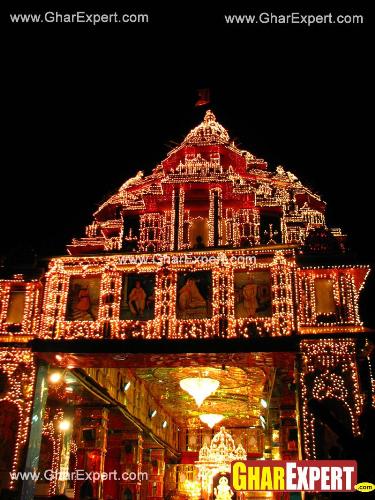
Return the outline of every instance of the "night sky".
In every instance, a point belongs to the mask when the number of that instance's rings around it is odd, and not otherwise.
[[[370,18],[364,7],[304,9],[316,13],[354,13],[365,15],[365,25],[275,26],[225,25],[223,13],[245,13],[251,11],[242,7],[216,7],[204,9],[195,2],[158,10],[142,6],[102,7],[98,12],[148,12],[150,24],[104,25],[15,25],[6,20],[7,32],[3,78],[7,87],[3,94],[6,104],[1,194],[2,233],[0,253],[6,257],[33,250],[40,256],[63,254],[70,238],[81,236],[96,207],[139,169],[148,173],[189,130],[203,119],[204,110],[194,107],[197,88],[210,87],[212,97],[211,107],[218,119],[243,148],[268,161],[272,170],[280,163],[322,196],[328,205],[327,218],[330,227],[341,226],[348,235],[354,263],[371,263],[373,259],[373,188],[372,142],[369,136],[371,84],[369,38]],[[370,305],[375,289],[373,276],[362,299],[366,321],[375,327],[374,314]],[[273,9],[264,6],[251,12],[271,10],[280,14],[302,9],[287,7]],[[44,10],[12,6],[11,12],[40,12]],[[75,9],[48,7],[63,12],[71,12]]]

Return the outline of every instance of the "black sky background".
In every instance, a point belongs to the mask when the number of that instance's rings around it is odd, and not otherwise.
[[[35,8],[12,6],[8,12],[41,12],[48,10],[67,12],[82,10],[101,12],[148,12],[151,22],[146,25],[14,25],[5,18],[6,32],[5,59],[3,63],[4,99],[6,107],[1,190],[1,255],[12,256],[33,249],[41,256],[62,254],[71,238],[81,236],[97,206],[139,169],[148,173],[165,157],[173,141],[179,142],[192,127],[202,120],[204,110],[194,107],[197,88],[210,87],[212,97],[211,107],[218,119],[245,149],[267,160],[272,170],[280,163],[322,196],[328,205],[327,216],[329,227],[341,226],[348,235],[355,263],[373,263],[373,203],[374,194],[372,150],[373,140],[370,136],[372,86],[369,13],[362,7],[269,7],[219,6],[207,1],[203,4],[178,4],[168,7],[127,4],[89,9],[84,6]],[[282,14],[298,10],[319,13],[355,13],[365,15],[365,25],[275,26],[225,25],[223,13],[252,13],[267,10]],[[374,277],[370,277],[362,302],[366,322],[375,326],[373,310]]]

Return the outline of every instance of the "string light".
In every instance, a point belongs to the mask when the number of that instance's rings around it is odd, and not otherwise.
[[[326,205],[291,173],[278,166],[275,173],[268,172],[266,163],[231,143],[226,129],[219,124],[212,113],[208,111],[202,123],[191,131],[181,145],[170,152],[167,158],[145,178],[141,172],[127,182],[94,213],[95,220],[88,230],[87,237],[73,242],[67,249],[77,257],[53,260],[47,275],[47,283],[40,336],[47,338],[101,338],[109,335],[113,338],[139,338],[151,339],[167,337],[171,339],[225,337],[249,337],[249,329],[259,335],[276,336],[290,335],[296,328],[350,326],[360,327],[355,271],[348,277],[333,280],[333,292],[340,311],[337,317],[317,314],[314,289],[313,272],[297,269],[294,248],[287,248],[285,244],[301,245],[311,229],[325,227],[324,211]],[[272,313],[271,317],[236,318],[234,314],[234,298],[233,275],[236,270],[253,271],[267,269],[270,273],[272,300]],[[212,272],[212,316],[206,319],[176,320],[176,298],[177,276],[179,272],[190,272],[196,270]],[[155,318],[149,321],[131,320],[119,320],[122,279],[123,273],[152,273],[156,274],[155,301]],[[65,315],[70,279],[77,276],[100,277],[100,300],[98,316],[95,321],[66,321]],[[218,265],[202,261],[191,264],[179,262],[181,250],[190,250],[193,224],[199,220],[208,228],[207,247],[204,252],[190,252],[192,257],[209,257],[219,254],[214,245],[231,245],[220,250],[230,264]],[[268,251],[259,246],[261,214],[264,207],[283,207],[280,221],[282,246],[275,245]],[[135,242],[138,263],[123,265],[115,255],[91,257],[82,254],[93,250],[120,249],[123,236]],[[139,238],[121,233],[123,226],[119,213],[125,218],[128,212],[134,215],[138,210],[140,227]],[[192,203],[190,187],[208,195],[207,208],[197,211]],[[168,267],[155,264],[154,256],[143,252],[161,252],[170,259]],[[229,259],[253,255],[260,260],[254,265],[234,263]],[[293,296],[294,282],[298,283],[299,298]],[[299,314],[295,315],[293,309],[298,302],[301,306]],[[251,246],[251,250],[237,248],[246,243]],[[327,271],[322,271],[323,278],[327,277]],[[209,144],[211,148],[199,150]],[[221,327],[226,322],[226,331]],[[105,300],[110,295],[111,301]]]
[[[11,407],[15,407],[17,414],[15,442],[15,446],[13,452],[13,458],[10,471],[9,488],[13,490],[16,486],[16,480],[13,478],[19,467],[21,458],[20,453],[27,440],[31,414],[33,391],[36,373],[33,354],[30,349],[26,349],[10,347],[3,347],[0,351],[0,371],[5,374],[8,384],[7,390],[0,398],[0,403],[6,403]]]
[[[173,263],[174,252],[166,254],[172,259],[167,269],[152,262],[152,255],[142,254],[143,263],[139,265],[118,264],[118,257],[110,256],[84,257],[86,258],[66,257],[51,262],[51,267],[47,275],[44,309],[39,335],[44,338],[102,338],[108,330],[112,338],[163,338],[167,331],[169,338],[206,338],[223,335],[227,337],[249,337],[248,325],[255,324],[260,334],[270,335],[289,335],[294,328],[292,276],[296,273],[296,265],[293,259],[293,251],[258,248],[249,250],[230,250],[220,253],[223,264],[219,266],[210,260],[218,252],[210,251],[198,254],[200,258],[206,255],[208,260],[201,262],[193,262],[197,252],[192,252],[189,257],[193,264],[177,262]],[[272,317],[235,318],[234,305],[234,273],[238,271],[266,271],[270,272],[272,299]],[[176,320],[177,283],[178,273],[192,272],[197,270],[210,272],[212,277],[212,314],[210,318],[202,319]],[[138,273],[142,278],[142,273],[155,273],[154,319],[145,321],[139,319],[129,320],[119,320],[123,277],[124,273]],[[94,321],[66,321],[66,312],[70,279],[76,277],[96,278],[100,283],[100,296],[98,318]],[[227,332],[220,331],[220,320],[224,313],[228,318]],[[246,258],[255,256],[254,263],[248,264]]]
[[[58,482],[58,476],[62,447],[62,432],[66,431],[69,428],[68,421],[64,420],[64,411],[60,408],[56,409],[52,418],[50,415],[50,407],[45,413],[42,434],[43,436],[48,439],[52,446],[52,457],[51,470],[54,473],[50,479],[48,493],[51,496],[56,494]]]
[[[333,399],[341,402],[347,411],[351,421],[352,431],[354,436],[359,434],[358,418],[361,412],[362,407],[356,361],[356,344],[354,339],[337,339],[327,338],[314,341],[306,340],[302,341],[300,347],[302,355],[302,370],[300,376],[302,403],[302,416],[305,457],[312,459],[317,459],[316,450],[315,435],[316,417],[308,410],[308,402],[313,398],[319,401],[327,399]]]
[[[342,331],[342,327],[356,325],[356,331],[363,331],[363,324],[360,320],[358,305],[360,292],[363,288],[369,272],[369,266],[357,265],[355,266],[337,266],[333,268],[311,267],[297,270],[299,299],[301,305],[299,317],[299,323],[302,329],[307,333],[313,333],[319,331],[317,327],[322,328],[329,332]],[[326,280],[330,284],[334,300],[334,310],[330,313],[318,313],[316,301],[316,280]]]
[[[28,340],[27,337],[35,336],[40,320],[39,311],[39,304],[42,291],[42,285],[38,280],[25,281],[23,274],[13,275],[13,279],[0,280],[0,334],[10,336],[9,340]],[[19,323],[12,322],[8,322],[8,313],[10,309],[12,296],[13,292],[24,293],[24,303],[23,310],[19,312],[23,315]]]
[[[296,256],[311,230],[325,228],[325,202],[280,165],[275,172],[268,171],[265,161],[236,146],[211,111],[203,119],[148,177],[141,172],[128,181],[95,212],[93,221],[86,229],[86,237],[73,240],[68,249],[70,256],[51,259],[45,281],[27,280],[20,274],[0,282],[0,336],[6,342],[26,342],[35,337],[46,339],[131,339],[182,339],[239,338],[288,336],[296,331],[302,336],[306,333],[333,334],[343,332],[355,333],[365,331],[359,313],[359,296],[369,272],[369,266],[347,265],[306,267],[297,262]],[[355,341],[328,337],[323,340],[301,341],[302,370],[301,375],[302,419],[305,456],[316,458],[315,418],[308,410],[307,401],[313,398],[319,400],[336,399],[348,410],[354,435],[358,434],[358,418],[362,405],[355,356]],[[33,355],[28,348],[6,347],[0,351],[1,369],[8,377],[9,387],[1,400],[16,406],[18,423],[12,467],[14,473],[20,465],[20,450],[26,441],[30,420],[35,371]],[[180,274],[203,270],[211,275],[211,317],[198,319],[180,319],[176,318],[177,286]],[[271,297],[271,315],[237,318],[235,312],[235,278],[237,273],[268,273]],[[130,274],[155,274],[154,319],[145,321],[140,319],[119,320],[124,276]],[[98,279],[99,288],[98,316],[92,321],[68,321],[66,315],[70,285],[74,278]],[[145,395],[152,419],[158,415],[150,424],[156,433],[162,428],[165,435],[172,431],[174,421],[158,407],[154,399],[131,378],[122,386],[121,397],[127,400],[139,390]],[[280,244],[260,246],[262,215],[273,212],[280,215]],[[56,434],[57,419],[64,426],[63,414],[46,424],[43,432],[54,436],[53,467],[58,466],[61,432]],[[333,299],[332,312],[319,312],[319,280],[324,280]],[[15,291],[25,294],[21,321],[8,321]],[[208,230],[203,249],[191,249],[197,226]],[[139,231],[124,233],[124,220],[134,214],[139,217]],[[137,261],[122,260],[123,243],[133,246]],[[155,251],[169,260],[167,266],[155,261]],[[58,383],[62,374],[54,371],[49,378],[52,383]],[[344,237],[338,228],[331,233],[341,242]],[[223,259],[213,263],[208,259],[221,255]],[[255,256],[254,262],[249,264],[245,257]],[[56,483],[51,483],[50,495],[55,492]],[[97,370],[86,369],[95,379]],[[372,388],[375,379],[369,365]],[[55,360],[61,362],[63,357],[56,353]],[[259,403],[266,409],[267,400]],[[16,487],[12,479],[9,487]]]
[[[281,225],[282,242],[286,244],[302,244],[311,229],[325,227],[325,204],[318,195],[302,184],[295,175],[278,165],[275,173],[267,172],[267,163],[245,150],[239,149],[230,139],[227,130],[218,122],[212,112],[208,111],[203,121],[188,134],[182,144],[173,149],[162,163],[157,165],[149,176],[144,177],[142,172],[125,182],[117,192],[101,205],[94,215],[94,220],[86,229],[86,237],[73,240],[67,251],[75,255],[100,251],[121,250],[123,240],[135,243],[138,251],[170,251],[174,249],[187,249],[189,245],[187,228],[191,227],[194,217],[185,205],[186,190],[189,186],[205,184],[209,186],[209,196],[207,220],[209,234],[208,245],[214,245],[213,230],[217,224],[219,245],[227,241],[230,245],[238,246],[245,241],[255,246],[260,243],[260,207],[282,207]],[[123,234],[123,220],[127,214],[139,213],[140,230],[139,241],[129,229],[129,234]],[[235,199],[242,200],[237,207],[223,209],[223,195],[228,196],[228,186]],[[333,233],[340,241],[344,238],[339,228],[335,228]],[[214,199],[217,195],[217,213],[214,214]],[[163,210],[157,211],[159,199],[163,205]],[[174,241],[176,224],[178,241]]]

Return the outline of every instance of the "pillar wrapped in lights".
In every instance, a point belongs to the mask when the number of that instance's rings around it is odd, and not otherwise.
[[[0,349],[0,375],[2,383],[0,394],[0,404],[2,412],[9,412],[14,411],[17,416],[17,420],[14,424],[15,441],[13,450],[9,450],[12,455],[12,459],[7,485],[10,489],[14,489],[17,483],[14,477],[20,466],[22,449],[28,438],[33,401],[34,391],[34,386],[36,375],[36,366],[34,360],[34,356],[30,349],[8,347]]]

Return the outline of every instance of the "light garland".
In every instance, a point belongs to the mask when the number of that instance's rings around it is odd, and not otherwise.
[[[214,188],[209,191],[209,209],[208,228],[209,232],[208,245],[211,246],[216,246],[222,244],[222,192],[221,188]],[[218,233],[218,241],[216,245],[214,239],[215,227]],[[217,213],[215,216],[215,200],[217,200]],[[214,218],[217,217],[217,219]]]
[[[9,386],[5,394],[0,398],[0,402],[6,402],[10,405],[14,405],[17,409],[18,417],[15,445],[10,473],[9,488],[14,489],[16,485],[16,481],[12,476],[17,472],[20,465],[20,453],[21,449],[27,440],[29,428],[33,394],[36,372],[33,355],[30,349],[26,349],[8,347],[0,349],[0,370],[6,375]]]
[[[300,310],[299,323],[301,327],[307,327],[318,326],[323,328],[339,326],[347,326],[351,325],[362,326],[359,314],[359,294],[362,289],[369,272],[368,266],[338,266],[334,268],[306,268],[297,270],[299,299],[302,306]],[[331,281],[335,305],[335,310],[330,314],[318,314],[316,308],[316,297],[315,280],[324,279]],[[318,323],[318,316],[328,318],[322,323]],[[333,322],[331,317],[335,317]]]
[[[137,249],[142,252],[148,248],[156,251],[188,248],[188,244],[183,237],[184,228],[189,224],[189,211],[185,209],[185,193],[193,186],[205,186],[209,192],[209,206],[207,212],[209,224],[209,245],[213,246],[213,195],[218,192],[218,203],[219,242],[224,240],[223,234],[224,227],[228,235],[227,241],[236,246],[243,237],[254,245],[259,245],[259,208],[282,207],[281,225],[282,241],[287,244],[292,243],[302,244],[311,229],[325,227],[325,204],[318,196],[300,182],[295,175],[278,165],[275,173],[267,171],[267,163],[245,150],[240,150],[230,141],[228,133],[217,121],[212,113],[208,112],[201,124],[191,131],[181,145],[172,150],[164,161],[156,166],[150,175],[145,176],[140,172],[121,186],[117,193],[104,202],[95,213],[93,223],[86,227],[86,238],[74,239],[68,247],[69,252],[79,256],[85,252],[120,250],[123,238],[123,219],[127,213],[140,215],[140,235]],[[234,208],[221,209],[227,197]],[[178,223],[178,242],[174,241],[174,228]],[[334,233],[340,241],[344,238],[338,228]],[[158,201],[163,200],[163,209],[158,211]],[[178,192],[179,207],[175,207],[175,196]],[[133,237],[125,234],[125,238]]]
[[[289,335],[296,327],[294,315],[294,301],[300,302],[297,316],[299,329],[303,332],[325,331],[332,333],[346,327],[362,327],[358,311],[359,292],[368,272],[368,267],[356,266],[328,270],[320,269],[297,269],[291,250],[278,250],[271,248],[267,253],[260,249],[214,251],[189,253],[192,264],[179,264],[179,253],[165,253],[164,258],[170,259],[167,266],[156,265],[151,254],[140,255],[141,265],[121,264],[117,256],[83,257],[78,259],[70,257],[53,260],[47,276],[46,291],[44,295],[43,314],[38,335],[45,338],[102,338],[109,324],[111,338],[128,338],[129,332],[133,338],[207,338],[223,334],[219,322],[227,319],[226,337],[249,337],[248,325],[255,325],[259,335]],[[270,270],[273,318],[261,317],[239,319],[234,317],[234,290],[233,273],[239,270],[247,271]],[[177,272],[193,272],[197,270],[212,272],[212,318],[180,321],[175,318]],[[122,280],[125,273],[152,273],[156,274],[155,297],[155,319],[146,321],[138,320],[119,320]],[[97,321],[65,321],[70,277],[100,278],[101,286],[99,312]],[[327,314],[323,324],[316,313],[314,279],[328,279],[332,281],[335,300],[341,312],[335,321]],[[258,260],[252,266],[240,261],[248,255],[254,255]],[[221,265],[210,264],[209,258],[220,255],[224,257]],[[206,255],[207,262],[193,261]],[[294,282],[297,282],[297,298],[294,289]],[[105,301],[110,296],[112,302]],[[273,261],[268,260],[273,255]]]
[[[286,263],[274,263],[270,265],[273,301],[273,316],[271,320],[263,318],[233,319],[233,290],[227,291],[228,307],[223,304],[224,294],[217,294],[214,286],[213,315],[209,320],[184,322],[171,317],[175,296],[166,280],[156,290],[156,319],[151,322],[133,321],[118,321],[120,272],[158,272],[158,267],[146,264],[141,251],[188,250],[190,245],[188,233],[193,221],[200,217],[208,222],[208,246],[226,243],[236,248],[246,241],[253,246],[253,253],[260,257],[266,254],[259,246],[261,217],[268,207],[282,207],[280,222],[283,243],[301,245],[310,229],[325,227],[324,211],[326,205],[291,173],[278,166],[275,173],[267,172],[267,164],[247,151],[240,150],[229,141],[227,132],[210,111],[201,124],[190,133],[180,147],[175,148],[162,163],[155,168],[151,175],[144,177],[142,172],[125,182],[117,192],[94,213],[94,221],[87,229],[86,237],[69,246],[69,252],[78,252],[73,266],[65,259],[56,259],[51,268],[44,298],[41,336],[45,338],[100,338],[104,336],[115,338],[141,337],[146,338],[206,338],[223,334],[222,324],[228,325],[227,337],[248,337],[249,328],[261,335],[288,335],[297,327],[334,327],[340,325],[359,325],[358,292],[354,277],[334,276],[333,289],[338,311],[337,318],[317,314],[311,271],[299,280],[298,297],[293,297],[296,268],[294,257]],[[65,317],[69,278],[75,276],[95,277],[95,273],[101,278],[102,298],[108,293],[108,280],[117,281],[112,290],[113,304],[101,302],[97,321],[66,322]],[[128,213],[139,215],[140,233],[136,255],[143,259],[136,267],[115,265],[112,257],[96,261],[81,255],[87,251],[120,250],[123,237],[123,222]],[[193,182],[198,190],[206,190],[208,197],[208,206],[194,214],[186,203]],[[216,276],[217,270],[214,266],[196,264],[183,270],[212,270],[214,283],[221,281],[228,286],[232,285],[230,273],[235,271],[235,266],[226,266],[226,280]],[[297,326],[292,308],[297,302],[301,304]],[[175,273],[183,267],[170,265],[170,279],[175,282]],[[230,258],[235,253],[224,248],[223,253]],[[169,313],[161,318],[159,314],[161,307]],[[322,278],[336,273],[321,272]],[[138,243],[131,234],[124,237]],[[284,256],[289,252],[285,249],[280,251]],[[266,267],[261,264],[252,270]],[[37,325],[33,325],[33,331],[38,331]],[[179,254],[175,253],[170,256],[178,258]]]
[[[351,339],[334,339],[328,338],[315,341],[301,341],[302,367],[300,379],[302,402],[302,419],[305,457],[311,459],[316,459],[315,426],[315,417],[308,411],[308,401],[314,398],[319,401],[326,399],[335,399],[341,402],[347,410],[351,421],[352,431],[354,436],[359,434],[358,420],[362,407],[355,354],[355,341]],[[342,375],[336,374],[338,369]]]
[[[85,238],[74,239],[67,249],[72,256],[51,259],[44,283],[17,275],[11,280],[0,280],[0,337],[7,342],[26,342],[34,337],[45,339],[168,339],[172,340],[197,339],[271,337],[310,333],[330,335],[345,332],[352,334],[365,330],[359,315],[359,296],[369,272],[369,266],[348,265],[304,267],[295,259],[311,229],[326,229],[324,202],[281,166],[274,173],[267,171],[267,163],[230,142],[229,134],[209,111],[204,120],[147,177],[141,172],[128,181],[95,212],[93,222],[87,226]],[[301,342],[302,371],[301,375],[302,415],[305,456],[316,458],[315,417],[308,412],[307,401],[312,397],[318,400],[333,399],[340,401],[349,413],[353,432],[357,435],[361,401],[355,357],[355,341],[328,337],[323,340]],[[10,379],[10,388],[2,400],[16,405],[19,419],[12,472],[17,470],[21,446],[26,442],[31,409],[32,389],[24,398],[21,393],[24,386],[32,387],[35,379],[34,360],[29,350],[10,347],[0,351],[1,368]],[[268,317],[237,318],[235,314],[235,277],[237,272],[249,273],[258,272],[269,273],[272,314]],[[178,319],[176,315],[177,287],[180,273],[190,273],[203,270],[211,274],[211,317],[198,319]],[[154,319],[145,321],[140,319],[120,320],[121,293],[125,274],[155,274]],[[100,282],[98,314],[94,321],[68,321],[66,315],[70,285],[73,278],[97,278]],[[133,397],[133,411],[142,418],[135,395],[137,389],[158,414],[151,424],[156,435],[170,439],[175,422],[133,378],[133,384],[125,399]],[[263,217],[273,213],[280,214],[281,245],[260,246],[260,229]],[[25,293],[25,305],[21,323],[8,323],[7,318],[12,292],[21,290]],[[332,312],[319,313],[318,280],[328,280],[334,303]],[[207,232],[206,248],[193,249],[191,233],[200,221]],[[132,233],[124,234],[124,221],[128,215],[139,217],[139,238]],[[115,255],[114,251],[121,252],[124,241],[135,245],[134,252]],[[336,228],[332,233],[341,245],[344,235]],[[156,252],[169,259],[166,263],[154,261]],[[22,377],[17,370],[22,362],[27,367]],[[240,259],[254,255],[256,261],[250,263]],[[375,384],[370,366],[371,385]],[[208,259],[220,257],[214,264]],[[139,260],[131,262],[131,255]]]
[[[62,448],[62,431],[58,428],[62,421],[63,423],[64,413],[62,409],[57,409],[53,417],[49,418],[48,411],[45,416],[45,421],[43,426],[42,435],[49,439],[52,444],[52,456],[51,471],[53,472],[53,476],[49,483],[49,487],[48,494],[51,496],[56,494],[57,487],[59,479],[59,472],[60,460]]]
[[[74,462],[72,465],[71,470],[73,471],[77,470],[78,460],[78,454],[77,456],[78,448],[76,442],[72,439],[70,442],[70,455],[73,456]],[[75,498],[76,491],[77,479],[76,475],[74,476],[73,485],[73,498]]]
[[[174,263],[173,258],[179,254],[166,254],[171,259],[168,269],[152,263],[152,256],[146,254],[144,263],[140,265],[128,265],[118,264],[118,258],[111,256],[79,258],[63,258],[51,263],[51,269],[47,275],[46,292],[44,299],[42,322],[39,336],[50,338],[78,338],[82,337],[103,338],[106,326],[110,324],[110,334],[112,338],[127,338],[127,332],[131,332],[131,337],[160,338],[168,333],[168,338],[205,338],[224,334],[220,329],[220,318],[228,318],[227,337],[249,336],[247,326],[253,322],[258,326],[260,335],[265,330],[275,335],[289,335],[294,327],[292,282],[296,269],[290,250],[272,250],[266,252],[275,259],[270,262],[261,250],[257,252],[259,259],[251,267],[246,262],[245,257],[254,253],[250,250],[233,250],[220,253],[223,264],[219,267],[208,260],[218,252],[199,253],[191,252],[191,259],[195,264],[186,264]],[[245,319],[236,319],[234,315],[233,274],[237,270],[251,271],[270,270],[273,314],[272,318],[260,317]],[[176,320],[176,301],[177,273],[182,272],[193,272],[197,270],[212,272],[212,317],[206,319]],[[155,296],[155,319],[146,321],[138,320],[118,320],[121,297],[121,287],[124,273],[156,273]],[[101,287],[98,318],[94,321],[67,321],[65,317],[70,279],[74,277],[99,278]],[[195,255],[207,255],[207,262],[194,262]]]
[[[0,280],[0,334],[9,335],[14,338],[32,336],[38,328],[40,319],[39,303],[42,290],[42,286],[40,282],[35,280],[31,281],[26,281],[22,275],[16,275],[12,280]],[[20,292],[25,294],[25,300],[21,323],[8,323],[7,319],[11,298],[11,294],[15,291]]]

